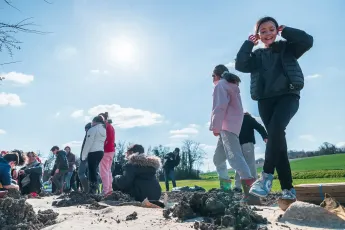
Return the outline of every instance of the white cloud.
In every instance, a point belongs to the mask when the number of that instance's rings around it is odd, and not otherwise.
[[[224,66],[227,66],[225,67],[231,68],[235,68],[235,62],[230,62]]]
[[[175,135],[194,135],[199,133],[198,127],[194,124],[190,124],[188,127],[181,129],[176,130],[172,130],[171,129],[170,134]]]
[[[207,122],[205,125],[206,128],[209,128],[210,127],[210,123],[212,122]]]
[[[84,110],[78,110],[74,111],[71,115],[71,117],[76,118],[78,118],[83,117],[84,113]]]
[[[0,135],[5,134],[6,134],[6,131],[2,129],[0,129]]]
[[[316,140],[314,136],[309,134],[303,134],[305,135],[300,135],[299,137],[300,139],[312,142],[315,142]]]
[[[336,144],[336,147],[341,148],[345,148],[345,141],[341,142],[340,142]]]
[[[214,152],[216,148],[216,146],[214,145],[201,144],[199,145],[200,147],[201,148],[207,152]]]
[[[62,145],[64,149],[67,145],[68,146],[72,149],[73,152],[73,149],[71,148],[76,147],[81,147],[82,145],[82,141],[72,141],[68,142]]]
[[[76,48],[72,46],[59,46],[61,47],[57,47],[55,52],[58,59],[63,60],[68,60],[76,56],[78,52]]]
[[[56,118],[60,116],[62,114],[59,112],[58,111],[55,115]]]
[[[182,134],[176,134],[178,135],[173,135],[169,137],[172,139],[182,139],[190,137],[188,136],[190,135]]]
[[[323,76],[319,74],[312,74],[314,75],[309,75],[304,78],[308,80],[319,78]]]
[[[8,73],[4,73],[0,74],[0,78],[2,78],[6,81],[11,81],[18,84],[23,84],[23,85],[31,83],[34,79],[34,76],[16,72],[10,72]]]
[[[149,111],[139,109],[131,108],[124,108],[119,105],[115,104],[109,105],[99,105],[92,108],[88,110],[88,115],[86,116],[92,117],[97,115],[103,112],[108,112],[110,117],[113,121],[113,125],[125,129],[137,127],[145,127],[155,125],[163,122],[163,116],[159,114]],[[84,116],[84,120],[86,119]]]
[[[20,106],[24,105],[20,98],[17,94],[6,93],[2,92],[1,94],[0,92],[0,106],[8,106],[6,105],[13,106]]]

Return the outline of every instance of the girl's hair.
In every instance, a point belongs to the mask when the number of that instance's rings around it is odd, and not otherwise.
[[[144,147],[143,146],[138,144],[134,144],[134,145],[129,146],[127,150],[128,152],[139,153],[137,154],[142,154],[146,151],[144,151]]]
[[[97,116],[102,116],[104,119],[104,121],[107,121],[109,116],[108,113],[109,112],[103,112],[105,113],[101,113]]]
[[[92,121],[92,122],[97,123],[103,123],[104,125],[104,120],[103,116],[97,115],[99,116],[94,117]]]
[[[15,150],[12,151],[12,153],[16,153],[18,157],[18,164],[16,165],[20,166],[23,166],[25,163],[27,158],[26,154],[23,153],[23,151],[15,149]]]
[[[19,165],[19,156],[17,152],[13,152],[9,153],[2,157],[7,161],[10,162],[12,161],[15,162],[15,165]]]
[[[241,82],[240,78],[237,75],[230,73],[228,69],[225,65],[221,64],[215,67],[213,73],[218,76],[225,79],[226,80],[230,83],[236,84]]]
[[[274,23],[277,29],[279,27],[278,23],[273,17],[265,16],[267,17],[260,18],[257,22],[255,28],[255,33],[257,34],[259,33],[259,29],[262,24],[266,22],[269,22],[270,21]]]
[[[35,152],[27,152],[26,154],[27,158],[31,153],[36,159],[37,155]]]

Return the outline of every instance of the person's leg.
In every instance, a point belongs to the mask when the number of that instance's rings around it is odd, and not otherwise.
[[[220,182],[220,185],[221,189],[228,190],[232,189],[231,188],[231,181],[229,177],[228,172],[226,161],[226,156],[223,144],[222,139],[220,136],[217,143],[217,145],[213,158],[213,162],[216,168]]]
[[[62,189],[64,176],[65,174],[61,172],[57,173],[55,173],[52,179],[52,180],[56,187],[56,191],[57,193],[61,193],[63,191],[61,191]]]
[[[288,95],[281,98],[277,103],[274,114],[269,125],[269,131],[272,134],[268,136],[272,139],[270,147],[275,152],[274,165],[277,171],[278,177],[280,181],[282,191],[289,190],[293,188],[292,182],[292,178],[290,164],[288,159],[286,138],[285,133],[286,128],[293,116],[297,113],[299,106],[299,98],[294,95]]]
[[[103,193],[106,194],[110,192],[111,192],[112,180],[112,178],[111,167],[114,154],[114,152],[110,152],[108,153],[104,153],[104,155],[100,163],[100,175],[102,180],[103,188]]]
[[[221,131],[220,133],[222,140],[226,156],[231,167],[239,173],[241,180],[244,179],[251,179],[253,178],[251,174],[250,170],[244,158],[240,144],[238,136],[233,133],[226,131]]]
[[[97,185],[98,187],[97,169],[101,160],[102,159],[104,154],[103,151],[97,151],[99,152],[95,152],[89,153],[88,158],[88,168],[89,172],[90,188],[90,192],[92,193],[96,193],[97,189],[98,191]]]
[[[240,192],[242,190],[241,187],[242,186],[241,183],[240,177],[238,171],[235,171],[235,180],[234,191],[236,191]]]
[[[82,161],[81,160],[80,165],[78,171],[78,176],[83,189],[83,192],[88,193],[89,189],[88,180],[88,178],[86,174],[88,166],[88,161],[86,160]]]
[[[171,169],[169,173],[169,176],[172,181],[173,188],[177,187],[176,186],[175,174],[174,169]]]
[[[71,179],[73,174],[73,172],[67,172],[65,175],[64,181],[65,183],[65,190],[70,190],[70,186],[71,188],[70,183]]]
[[[115,155],[115,152],[111,152],[113,153],[108,153],[110,154],[110,158],[108,168],[109,168],[108,173],[108,193],[112,192],[113,191],[112,188],[112,184],[113,180],[112,171],[113,160]]]
[[[252,175],[255,179],[257,178],[257,174],[256,167],[255,159],[254,144],[252,143],[246,143],[242,145],[242,151],[245,159],[248,165]]]
[[[169,191],[169,171],[164,169],[164,175],[165,181],[166,191]]]

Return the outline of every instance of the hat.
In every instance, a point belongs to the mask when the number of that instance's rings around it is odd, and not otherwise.
[[[57,146],[53,146],[50,151],[52,151],[52,152],[56,150],[59,150],[59,147]]]
[[[144,149],[144,147],[143,146],[138,144],[135,144],[131,146],[126,150],[129,151],[130,151],[134,153],[138,153],[141,154],[145,152]]]

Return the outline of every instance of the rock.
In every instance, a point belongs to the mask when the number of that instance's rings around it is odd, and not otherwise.
[[[340,218],[334,214],[317,205],[307,203],[298,201],[297,201],[290,205],[290,206],[279,220],[279,221],[284,222],[286,221],[297,224],[304,224],[308,223],[308,226],[312,227],[337,228],[345,228],[345,221]]]
[[[133,220],[137,219],[137,212],[134,211],[134,212],[126,217],[126,221]]]
[[[286,211],[292,203],[293,203],[297,200],[291,200],[283,199],[279,198],[277,202],[278,202],[278,204],[279,208],[283,210],[284,211]]]

